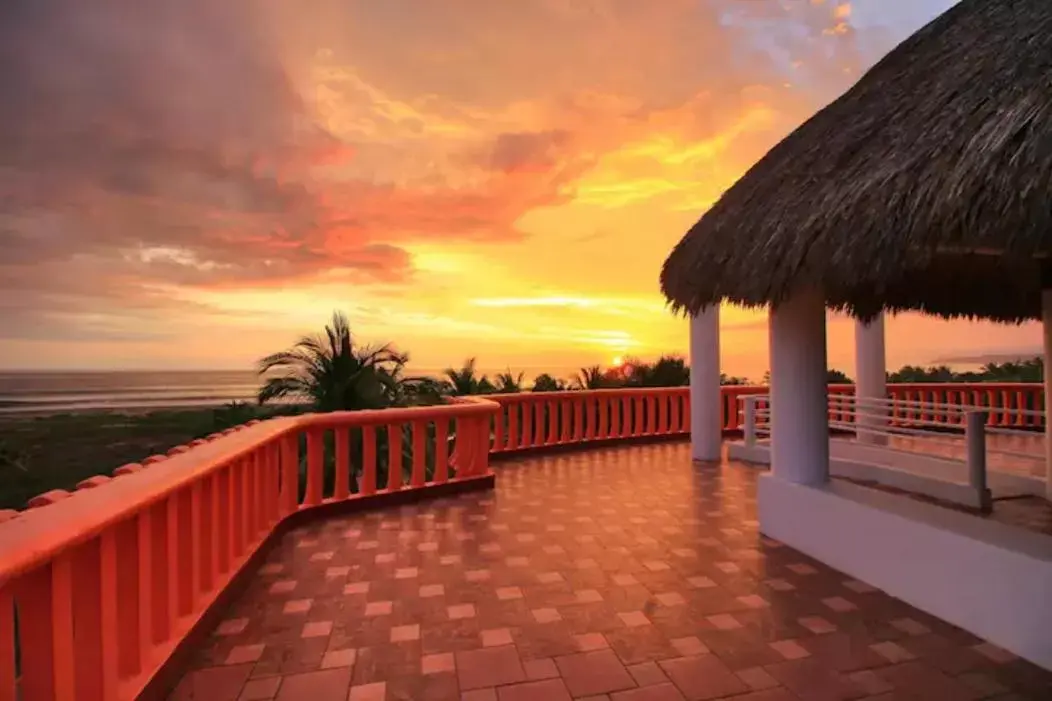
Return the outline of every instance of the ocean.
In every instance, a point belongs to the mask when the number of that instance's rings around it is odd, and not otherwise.
[[[226,371],[196,370],[192,371],[114,371],[0,372],[0,414],[41,413],[55,413],[71,411],[129,409],[160,409],[186,407],[218,406],[235,401],[254,401],[260,382],[255,371]],[[441,370],[413,369],[408,374],[439,377]],[[525,372],[526,384],[536,375],[547,370],[531,368]],[[576,369],[549,371],[561,377],[571,376]],[[485,371],[492,377],[494,371]]]

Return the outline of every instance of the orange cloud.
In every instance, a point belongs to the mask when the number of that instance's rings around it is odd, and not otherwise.
[[[281,329],[315,324],[337,305],[379,335],[447,353],[477,347],[511,357],[521,345],[542,356],[654,352],[682,343],[682,329],[664,312],[655,283],[659,262],[683,229],[772,144],[846,85],[845,67],[857,72],[891,41],[857,27],[866,1],[795,3],[729,0],[525,0],[521,2],[316,0],[308,13],[294,3],[217,3],[204,0],[158,0],[142,6],[111,0],[54,0],[49,12],[16,15],[8,4],[0,8],[0,42],[15,60],[0,70],[0,245],[0,336],[28,345],[7,345],[0,365],[20,353],[42,357],[55,339],[89,338],[118,357],[133,339],[203,350],[191,337],[220,323],[238,325],[240,338],[271,343]],[[264,347],[230,349],[249,358]]]

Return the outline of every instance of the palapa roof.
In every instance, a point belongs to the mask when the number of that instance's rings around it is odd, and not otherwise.
[[[918,310],[946,317],[966,316],[1013,322],[1040,317],[1041,273],[1052,250],[1052,0],[963,0],[898,46],[841,96],[776,145],[721,197],[671,252],[661,271],[661,288],[674,310],[693,313],[722,299],[747,306],[776,305],[800,287],[819,287],[830,305],[866,320],[880,311]]]

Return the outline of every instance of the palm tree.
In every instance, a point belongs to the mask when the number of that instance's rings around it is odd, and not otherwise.
[[[561,391],[566,389],[566,383],[562,380],[555,377],[547,373],[542,373],[535,378],[533,382],[531,391],[536,392],[544,392]]]
[[[844,372],[834,368],[827,369],[827,384],[853,384],[853,380]]]
[[[509,369],[508,371],[498,374],[496,378],[496,391],[499,393],[517,393],[522,391],[522,385],[524,378],[524,373],[520,372],[517,376],[512,374]]]
[[[599,389],[607,386],[607,382],[603,372],[597,364],[592,366],[581,368],[573,380],[573,386],[577,389]]]
[[[309,400],[317,411],[377,409],[397,404],[403,395],[404,369],[408,356],[393,349],[390,345],[362,346],[356,344],[346,316],[341,312],[335,312],[322,334],[304,337],[289,349],[267,356],[259,361],[259,374],[266,377],[257,397],[260,405],[278,399],[292,399]]]
[[[672,387],[689,385],[690,379],[690,369],[683,357],[671,355],[661,356],[653,365],[641,363],[632,377],[633,383],[639,386],[652,387]]]
[[[447,392],[447,386],[443,381],[432,377],[412,376],[403,376],[400,369],[394,376],[397,391],[395,404],[401,406],[433,405],[442,403],[443,399]]]
[[[453,395],[472,395],[493,393],[496,389],[485,375],[478,377],[476,373],[476,358],[472,357],[466,360],[460,368],[446,368],[443,373],[445,377],[446,391]]]

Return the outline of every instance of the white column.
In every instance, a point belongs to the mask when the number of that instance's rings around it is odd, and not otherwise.
[[[816,291],[809,290],[800,292],[770,311],[771,424],[772,476],[785,481],[800,484],[821,484],[829,479],[829,442],[827,380],[826,317],[823,297]]]
[[[883,400],[887,399],[886,380],[885,337],[884,315],[882,313],[868,324],[855,320],[855,345],[856,377],[855,396],[858,403],[857,407],[861,415],[856,420],[861,427],[876,430],[883,430],[887,424],[886,415],[873,415],[880,410],[876,404],[867,404],[861,400]],[[883,443],[883,434],[865,433],[858,433],[858,441],[877,445]]]
[[[1052,289],[1042,289],[1042,310],[1044,361],[1045,443],[1046,465],[1046,497],[1052,501],[1052,419],[1052,376]]]
[[[721,458],[722,436],[722,403],[720,378],[719,304],[703,309],[698,315],[690,317],[690,383],[691,449],[692,459],[702,461],[717,461]]]

